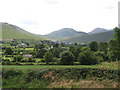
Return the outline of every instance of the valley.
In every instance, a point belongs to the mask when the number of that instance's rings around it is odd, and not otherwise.
[[[2,68],[2,79],[3,85],[2,83],[3,88],[21,88],[25,89],[32,88],[40,89],[47,88],[118,88],[119,86],[119,79],[118,75],[120,71],[118,67],[120,58],[119,53],[120,55],[120,39],[119,37],[120,29],[116,27],[112,30],[107,30],[99,28],[97,28],[91,32],[87,33],[79,31],[69,28],[64,28],[46,35],[38,35],[30,33],[22,29],[17,26],[6,23],[1,23],[3,24],[0,24],[2,35],[2,37],[0,41],[0,46],[1,50],[0,52],[1,58],[0,56],[1,63],[0,67]]]

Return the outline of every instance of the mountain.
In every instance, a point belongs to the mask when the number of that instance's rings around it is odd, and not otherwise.
[[[83,43],[87,44],[93,41],[100,42],[106,42],[110,40],[112,37],[113,39],[113,35],[114,31],[112,30],[110,30],[106,32],[96,33],[92,34],[88,34],[83,36],[72,38],[66,40],[64,41],[71,42],[76,42]]]
[[[106,29],[100,28],[96,28],[90,32],[89,33],[89,34],[93,34],[98,33],[105,32],[109,31]]]
[[[0,32],[3,34],[1,36],[3,37],[0,37],[0,39],[43,39],[41,37],[35,34],[30,33],[17,26],[11,24],[5,23],[0,23]]]
[[[68,28],[64,28],[62,29],[61,29],[57,31],[55,31],[49,34],[42,36],[45,38],[53,40],[63,40],[68,39],[74,37],[85,35],[88,34],[84,32],[80,32],[73,30],[75,29]]]

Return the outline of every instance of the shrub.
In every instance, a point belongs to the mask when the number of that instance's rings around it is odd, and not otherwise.
[[[10,48],[6,48],[5,53],[8,55],[12,55],[13,54],[13,50]]]
[[[61,54],[60,59],[60,63],[64,65],[69,65],[74,64],[75,57],[74,56],[71,52],[67,51],[62,53]]]
[[[85,65],[92,65],[100,63],[99,62],[97,58],[98,57],[94,55],[92,51],[88,50],[85,51],[80,53],[79,56],[78,61],[79,59],[80,64]]]
[[[98,46],[97,42],[94,41],[90,43],[89,46],[92,51],[97,51],[98,50]]]
[[[31,58],[28,58],[28,62],[36,62],[36,60]]]
[[[17,55],[13,57],[13,61],[16,62],[21,62],[21,61],[23,57],[21,55]]]
[[[46,61],[46,64],[50,64],[48,63],[53,61],[53,54],[52,53],[48,51],[49,52],[46,52],[44,56],[44,60]]]
[[[11,63],[9,59],[2,59],[2,64],[5,65],[11,65]]]

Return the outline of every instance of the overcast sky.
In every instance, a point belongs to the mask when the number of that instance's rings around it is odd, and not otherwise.
[[[78,31],[81,31],[88,32],[96,28],[101,27],[99,28],[111,29],[117,26],[118,24],[118,1],[120,1],[120,0],[0,0],[0,22],[8,22],[8,23],[16,25],[30,32],[37,34],[45,34],[58,30],[62,28],[72,28]]]

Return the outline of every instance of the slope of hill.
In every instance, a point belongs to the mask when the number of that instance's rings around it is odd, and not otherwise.
[[[113,35],[114,31],[112,30],[111,30],[107,32],[98,33],[94,34],[90,34],[82,36],[69,39],[68,39],[64,41],[71,42],[76,42],[83,43],[87,44],[93,41],[100,42],[106,42],[110,40],[112,37],[113,39]]]
[[[43,37],[54,40],[63,40],[68,39],[74,37],[85,35],[88,33],[82,32],[78,32],[73,29],[69,28],[64,28],[62,29],[61,29],[57,31],[55,31],[49,34],[43,36]]]
[[[98,33],[107,32],[109,30],[101,28],[100,28],[96,28],[90,32],[89,33],[89,34],[93,34]]]
[[[14,25],[13,25],[6,23],[0,23],[0,32],[2,32],[2,38],[0,37],[2,39],[42,39],[40,36],[30,33]]]

